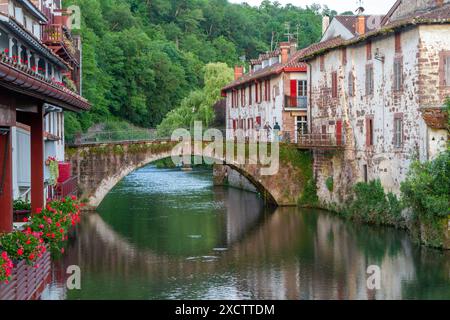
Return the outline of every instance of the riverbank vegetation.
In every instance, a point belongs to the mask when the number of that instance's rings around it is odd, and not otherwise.
[[[24,261],[31,266],[39,267],[36,263],[41,256],[49,249],[52,254],[63,254],[70,230],[80,222],[80,211],[81,205],[75,197],[69,197],[59,201],[55,201],[48,203],[46,207],[38,210],[30,217],[23,220],[26,224],[22,231],[17,230],[11,233],[0,236],[0,283],[7,282],[10,278],[13,265],[12,262],[16,263],[20,261]]]
[[[141,127],[154,128],[162,122],[168,112],[182,105],[182,100],[189,96],[192,101],[198,97],[198,90],[204,86],[205,64],[220,62],[232,67],[241,62],[240,57],[256,58],[259,53],[268,51],[285,38],[284,34],[288,31],[299,39],[299,47],[305,47],[321,38],[321,13],[332,15],[337,13],[317,4],[302,8],[291,5],[282,6],[278,2],[265,0],[258,8],[244,4],[233,4],[225,0],[159,0],[151,1],[129,0],[63,0],[64,6],[77,5],[81,8],[82,17],[80,33],[83,40],[83,94],[93,105],[92,110],[78,115],[66,114],[66,131],[69,136],[79,131],[85,131],[93,125],[111,119],[126,121]]]

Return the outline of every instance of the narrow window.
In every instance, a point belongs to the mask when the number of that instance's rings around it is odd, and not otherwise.
[[[366,95],[372,95],[374,91],[374,83],[373,66],[371,65],[367,65],[366,68]]]
[[[347,64],[347,50],[348,49],[344,48],[342,50],[342,64],[345,65]]]
[[[259,100],[261,103],[263,100],[263,85],[262,80],[259,84],[260,86],[260,90],[259,95],[260,93]]]
[[[325,60],[323,55],[321,56],[320,57],[320,71],[324,71],[325,67]]]
[[[400,116],[395,116],[394,121],[394,146],[397,148],[401,148],[403,145],[404,136],[403,135],[403,120],[402,116],[398,115]]]
[[[397,53],[401,53],[402,49],[401,42],[401,35],[400,33],[396,33],[395,36],[395,52]]]
[[[259,87],[258,89],[258,84],[256,81],[255,86],[255,99],[256,103],[259,103],[259,98],[258,100],[259,95],[258,91]]]
[[[366,183],[370,182],[368,180],[368,167],[367,165],[363,165],[363,166],[364,182]]]
[[[394,90],[397,91],[401,91],[402,89],[403,84],[402,67],[402,60],[400,59],[396,59],[394,62]]]
[[[374,133],[373,118],[367,118],[366,121],[366,145],[369,147],[374,145]]]
[[[249,101],[249,105],[252,105],[253,104],[252,97],[252,85],[250,85],[249,88],[249,97],[248,95]]]
[[[350,72],[349,75],[348,82],[349,80],[348,86],[349,84],[348,92],[350,97],[354,97],[355,95],[355,80],[354,76],[352,72]]]
[[[443,70],[442,81],[442,85],[446,86],[450,86],[450,51],[448,54],[443,57],[443,62],[442,60],[443,66]]]
[[[299,81],[298,82],[298,92],[297,96],[300,97],[306,97],[307,95],[307,81],[303,80]]]
[[[371,60],[372,58],[372,43],[370,40],[368,43],[367,41],[366,48],[366,52],[367,60]]]
[[[337,72],[333,72],[332,75],[332,96],[333,98],[337,98],[338,93],[337,84]]]

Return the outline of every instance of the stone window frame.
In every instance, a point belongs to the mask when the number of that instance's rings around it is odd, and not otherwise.
[[[450,50],[444,50],[439,53],[439,82],[441,87],[450,87]]]
[[[367,115],[365,121],[366,125],[365,126],[366,148],[369,149],[373,149],[373,148],[375,144],[375,124],[374,115]],[[369,132],[369,123],[371,124],[370,127],[371,130]]]
[[[406,138],[404,128],[405,128],[404,123],[404,114],[402,113],[395,113],[394,115],[393,128],[393,143],[394,149],[398,150],[402,150],[403,149]],[[398,134],[397,130],[398,132],[397,121],[401,121],[400,139],[401,138],[400,144],[397,144]]]
[[[353,71],[351,71],[349,72],[348,81],[348,93],[349,97],[355,97],[356,95],[356,85],[355,87],[356,82],[356,78],[354,75]]]
[[[404,73],[403,75],[404,70],[403,55],[399,54],[398,54],[394,57],[393,66],[393,92],[396,93],[402,93],[404,89]],[[399,87],[397,87],[397,72],[399,72],[400,80]],[[401,70],[396,71],[396,67],[399,63],[400,69]]]
[[[338,76],[337,71],[333,71],[331,74],[332,83],[331,84],[331,95],[333,99],[337,98],[338,96]]]
[[[374,95],[374,70],[373,63],[367,63],[365,67],[365,95],[369,97]],[[369,70],[371,70],[371,75],[369,78],[369,73],[368,75]]]

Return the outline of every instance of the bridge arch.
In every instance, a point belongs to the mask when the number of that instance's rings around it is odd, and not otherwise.
[[[90,208],[97,208],[106,196],[122,179],[136,170],[156,161],[171,157],[174,148],[179,142],[157,141],[151,142],[127,142],[71,146],[66,151],[67,160],[71,163],[73,174],[77,177],[82,199],[88,199]],[[288,163],[280,163],[280,170],[275,175],[265,176],[261,174],[262,167],[258,165],[232,163],[228,162],[221,156],[216,155],[213,150],[209,151],[198,152],[192,147],[191,156],[201,156],[219,161],[229,166],[247,178],[257,189],[262,195],[266,202],[279,206],[289,206],[296,205],[299,197],[303,191],[303,184],[301,179],[296,179],[299,174],[299,169]]]

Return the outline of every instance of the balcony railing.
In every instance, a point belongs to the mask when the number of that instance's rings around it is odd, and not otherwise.
[[[48,45],[59,45],[64,46],[68,53],[79,62],[80,58],[80,53],[77,47],[75,42],[67,35],[62,24],[47,24],[42,27],[42,41]]]
[[[300,148],[307,149],[325,149],[329,148],[331,149],[344,147],[345,143],[344,142],[344,136],[338,136],[330,134],[302,134],[304,135],[299,135],[297,139],[297,143]]]
[[[72,195],[76,196],[78,191],[77,179],[76,177],[72,177],[65,181],[66,182],[59,183],[54,186],[49,186],[48,188],[48,192],[47,197],[51,200],[60,200],[67,197],[68,196],[72,196]]]
[[[307,108],[307,101],[308,103],[307,97],[299,96],[296,97],[292,96],[285,96],[285,108],[288,109],[299,109],[306,110]]]

